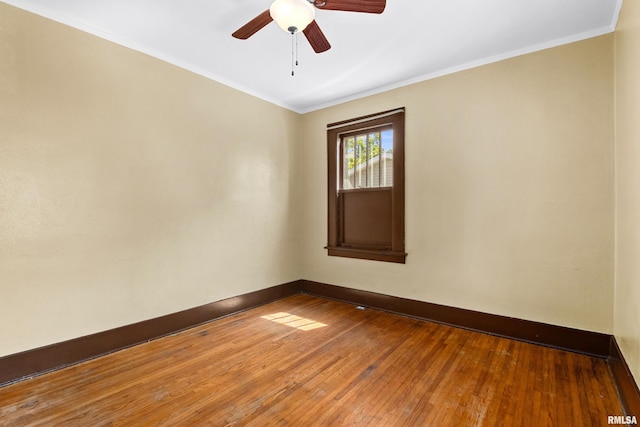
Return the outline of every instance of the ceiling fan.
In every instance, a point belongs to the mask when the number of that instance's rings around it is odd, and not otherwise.
[[[234,32],[232,36],[239,39],[247,39],[272,21],[276,21],[283,30],[292,34],[302,31],[315,52],[319,53],[329,50],[331,46],[315,20],[315,8],[329,10],[380,14],[385,10],[386,0],[275,0],[269,9],[259,15]]]

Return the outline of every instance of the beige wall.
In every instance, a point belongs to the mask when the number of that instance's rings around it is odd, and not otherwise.
[[[300,278],[296,215],[292,189],[294,170],[296,114],[136,52],[0,3],[0,356],[142,320]]]
[[[608,35],[469,70],[304,115],[302,119],[304,136],[305,233],[303,241],[304,271],[307,279],[431,302],[606,333],[613,331],[613,254],[614,238],[613,189],[613,35]],[[326,253],[326,124],[400,106],[406,106],[406,247],[408,254],[406,265],[328,257]]]
[[[624,355],[635,377],[636,382],[640,382],[640,81],[638,77],[640,73],[640,3],[636,1],[624,1],[615,36],[615,94],[616,126],[616,272],[614,333]]]

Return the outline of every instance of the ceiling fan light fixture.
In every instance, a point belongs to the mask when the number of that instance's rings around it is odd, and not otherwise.
[[[311,3],[306,0],[275,0],[269,10],[272,18],[283,30],[289,33],[293,33],[302,31],[315,19],[315,10]]]

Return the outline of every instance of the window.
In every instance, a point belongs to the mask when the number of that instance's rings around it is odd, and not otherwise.
[[[404,108],[327,125],[328,151],[328,255],[403,263],[406,257],[404,250]]]

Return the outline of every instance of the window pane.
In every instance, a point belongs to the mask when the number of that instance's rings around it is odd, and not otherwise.
[[[343,140],[343,168],[342,172],[343,180],[342,189],[352,189],[356,187],[354,187],[355,179],[354,168],[355,164],[354,155],[354,148],[355,139],[352,137]]]
[[[367,151],[366,146],[366,135],[357,135],[356,138],[355,154],[356,158],[355,175],[356,176],[355,183],[355,188],[366,188],[366,155]]]
[[[380,185],[380,132],[375,132],[368,135],[368,148],[369,150],[367,172],[368,180],[368,187],[379,187]]]
[[[348,136],[342,139],[342,184],[341,189],[375,188],[380,187],[389,187],[393,185],[393,133],[392,128],[380,131],[376,131]]]
[[[390,129],[380,132],[380,143],[381,145],[379,162],[381,162],[380,169],[380,186],[388,187],[393,185],[393,130]]]

